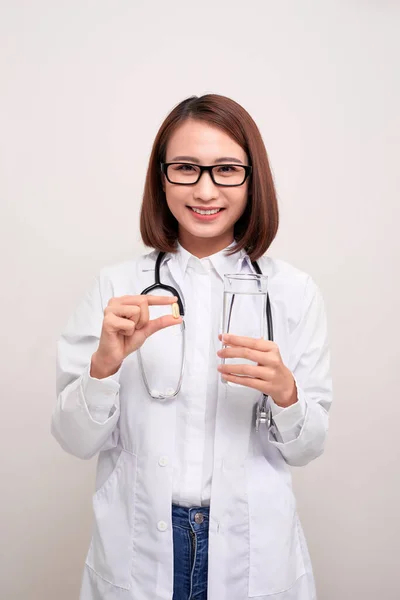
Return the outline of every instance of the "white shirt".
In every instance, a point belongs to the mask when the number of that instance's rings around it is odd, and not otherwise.
[[[185,300],[185,319],[187,342],[187,366],[190,378],[190,388],[178,404],[177,417],[175,465],[173,483],[173,502],[183,506],[210,505],[216,408],[218,389],[217,352],[220,347],[219,339],[223,293],[223,273],[235,272],[238,261],[238,256],[227,257],[223,251],[207,258],[197,259],[180,246],[179,254],[171,259],[178,262],[183,278],[183,292]]]
[[[221,347],[218,336],[221,332],[224,279],[225,274],[244,272],[252,272],[247,255],[243,252],[228,256],[225,249],[206,258],[200,259],[192,255],[180,245],[178,252],[169,259],[176,263],[180,271],[183,296],[185,303],[185,318],[187,347],[186,354],[186,367],[189,377],[178,399],[176,434],[176,448],[173,483],[173,502],[182,506],[198,506],[210,504],[214,456],[213,452],[219,373],[216,368],[220,362],[217,352]],[[283,409],[275,405],[272,400],[274,416],[284,411],[285,429],[300,425],[304,415],[300,405]]]

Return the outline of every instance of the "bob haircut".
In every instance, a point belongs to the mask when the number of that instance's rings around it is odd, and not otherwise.
[[[184,100],[173,109],[163,122],[157,134],[152,149],[144,189],[140,219],[141,236],[145,245],[163,252],[176,252],[178,236],[178,222],[170,211],[166,201],[160,163],[165,161],[167,145],[171,135],[187,118],[205,122],[222,130],[241,146],[246,153],[252,170],[249,180],[248,200],[244,213],[235,224],[234,231],[235,243],[229,254],[244,249],[252,261],[259,259],[268,249],[276,235],[279,223],[279,215],[276,194],[267,154],[260,132],[254,121],[244,108],[234,101],[221,95],[209,94],[199,97],[193,96]]]

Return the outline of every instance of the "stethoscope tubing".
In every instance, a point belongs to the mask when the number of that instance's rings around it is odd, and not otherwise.
[[[184,318],[185,312],[184,303],[181,295],[175,287],[161,283],[160,271],[165,252],[159,252],[156,260],[155,269],[155,282],[143,290],[141,295],[145,295],[150,294],[158,289],[166,291],[177,298],[180,315]],[[177,388],[170,396],[161,395],[160,393],[154,394],[150,388],[144,369],[142,357],[139,348],[138,355],[140,368],[142,375],[144,384],[148,393],[152,398],[160,400],[175,398],[178,394],[181,388],[185,366],[186,343],[185,338],[185,326],[183,320],[181,325],[182,327],[183,345],[182,358],[181,373]],[[268,396],[263,394],[261,402],[256,405],[256,430],[261,422],[267,422],[268,415],[267,406]],[[274,336],[270,298],[267,291],[266,304],[266,313],[268,337],[268,341],[274,341]],[[252,261],[252,265],[258,276],[263,274],[257,261]]]

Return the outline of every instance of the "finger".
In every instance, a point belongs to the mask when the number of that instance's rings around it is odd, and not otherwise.
[[[114,306],[109,306],[103,311],[106,319],[110,314],[119,317],[131,320],[136,323],[140,318],[140,313],[141,311],[139,306],[135,305],[112,305]]]
[[[154,320],[150,320],[147,324],[141,331],[148,337],[153,334],[162,329],[175,325],[182,323],[183,320],[182,317],[176,318],[171,315],[165,315]]]
[[[224,364],[218,366],[218,370],[222,373],[240,375],[244,375],[261,379],[263,379],[262,374],[263,376],[263,368],[258,366],[245,364]]]
[[[126,336],[132,336],[135,330],[135,322],[127,318],[120,317],[112,313],[110,313],[107,318],[107,323],[105,323],[106,327],[105,328],[106,332],[120,333]]]
[[[148,305],[152,306],[153,305],[160,306],[165,305],[169,305],[177,302],[177,296],[164,296],[142,295],[135,296],[133,295],[124,295],[126,296],[112,298],[109,303],[110,305],[121,304],[133,305],[137,305],[141,303],[145,300],[147,301]]]
[[[149,319],[149,310],[148,299],[145,295],[140,297],[139,296],[138,304],[140,311],[139,318],[136,322],[136,329],[139,330],[141,329],[148,323]]]
[[[260,338],[254,338],[242,336],[238,336],[230,334],[224,334],[219,336],[223,343],[230,346],[238,346],[245,347],[264,352],[272,351],[277,349],[277,344],[274,342]]]
[[[237,384],[257,390],[263,393],[268,394],[265,384],[262,380],[258,379],[244,377],[238,376],[222,373],[221,376],[226,381]]]
[[[169,305],[177,302],[178,298],[175,296],[153,296],[149,295],[148,297],[147,295],[148,303],[151,306],[156,306]]]
[[[261,365],[265,365],[269,364],[268,360],[269,356],[268,353],[247,348],[234,346],[229,346],[218,351],[217,353],[219,357],[224,358],[239,358],[246,359],[252,361]]]

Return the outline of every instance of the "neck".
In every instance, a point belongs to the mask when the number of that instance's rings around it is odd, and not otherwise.
[[[230,232],[217,238],[197,238],[180,233],[179,238],[179,242],[183,248],[193,255],[201,259],[217,253],[229,246],[233,241],[233,234]]]

